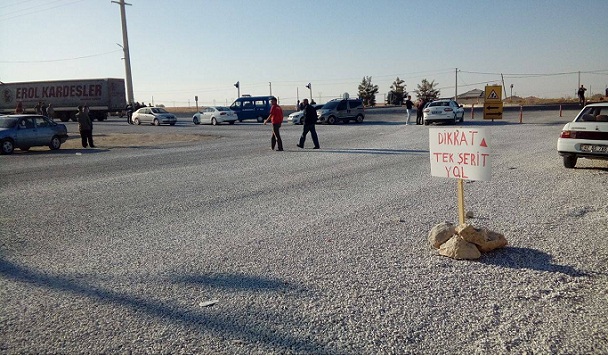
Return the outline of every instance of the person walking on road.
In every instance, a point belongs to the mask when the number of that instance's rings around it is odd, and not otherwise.
[[[51,119],[51,120],[54,119],[54,109],[51,103],[50,102],[47,108],[47,117]]]
[[[92,122],[87,112],[83,106],[78,106],[78,112],[76,115],[77,120],[83,148],[87,148],[87,140],[88,142],[88,147],[95,148],[93,142],[92,131],[93,127]]]
[[[319,149],[320,147],[316,130],[315,126],[318,118],[316,111],[313,106],[309,104],[308,99],[304,98],[303,101],[304,120],[303,131],[298,144],[296,145],[300,148],[304,148],[304,144],[306,139],[306,135],[310,132],[312,140],[314,145],[314,149]]]
[[[283,147],[282,140],[280,134],[280,128],[283,121],[283,112],[281,107],[277,104],[277,100],[274,96],[271,99],[271,104],[272,104],[268,118],[264,121],[264,125],[271,121],[272,126],[271,149],[274,150],[277,145],[277,151],[283,151]]]
[[[408,125],[410,124],[410,120],[413,110],[414,103],[411,101],[411,97],[409,94],[405,103],[406,105],[407,116],[406,125]]]

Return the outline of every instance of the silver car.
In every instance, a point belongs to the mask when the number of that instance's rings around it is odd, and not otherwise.
[[[351,119],[358,123],[362,123],[365,117],[363,102],[358,99],[335,99],[326,103],[321,109],[317,110],[318,119],[320,123],[334,124],[341,121],[347,124]]]
[[[462,123],[464,119],[465,112],[463,106],[458,104],[456,101],[448,99],[439,99],[441,100],[436,100],[426,105],[423,111],[424,126],[434,122],[445,122],[455,124],[457,120]]]
[[[134,124],[139,125],[142,123],[148,123],[157,126],[161,124],[166,124],[173,125],[177,122],[177,118],[175,115],[168,112],[163,108],[159,107],[145,107],[139,109],[133,113],[132,118]]]
[[[66,141],[68,137],[66,125],[58,124],[51,120],[41,115],[9,115],[5,116],[0,116],[0,154],[9,154],[13,153],[15,147],[25,151],[29,150],[32,146],[47,146],[52,150],[56,150],[60,148],[62,143]]]
[[[234,124],[238,119],[237,113],[227,107],[223,106],[211,106],[202,109],[198,112],[193,115],[193,123],[197,125],[199,124],[208,123],[214,125],[224,122],[228,122],[230,124]]]

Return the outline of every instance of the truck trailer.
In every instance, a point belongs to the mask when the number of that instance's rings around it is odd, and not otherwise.
[[[124,111],[126,104],[124,79],[110,78],[101,79],[84,79],[29,82],[0,83],[0,112],[4,114],[13,113],[20,102],[24,109],[24,113],[36,113],[35,107],[40,103],[46,107],[51,103],[54,110],[53,119],[57,118],[64,122],[71,120],[75,121],[78,106],[88,106],[91,119],[101,121],[106,120],[108,113]]]

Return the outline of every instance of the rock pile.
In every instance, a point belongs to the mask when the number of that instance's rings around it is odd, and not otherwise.
[[[444,222],[433,227],[429,233],[428,240],[432,247],[439,250],[439,254],[456,259],[476,259],[480,258],[482,252],[487,252],[507,245],[507,241],[504,235],[484,228],[478,229],[469,224],[454,225],[448,222]]]

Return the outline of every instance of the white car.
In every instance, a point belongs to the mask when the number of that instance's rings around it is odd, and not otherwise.
[[[228,122],[233,125],[238,119],[237,113],[229,108],[224,106],[211,106],[200,110],[199,112],[195,113],[192,119],[194,124],[198,125],[204,123],[208,123],[214,125],[224,122]]]
[[[423,111],[423,115],[424,125],[428,125],[433,122],[445,122],[455,124],[456,121],[463,122],[465,113],[464,108],[455,101],[448,99],[439,99],[427,104]]]
[[[144,107],[135,111],[132,116],[132,120],[135,125],[139,125],[142,123],[148,123],[157,126],[161,124],[168,124],[173,126],[177,122],[177,118],[175,115],[168,112],[162,107]]]
[[[303,118],[304,114],[303,111],[298,111],[293,113],[288,116],[288,121],[291,121],[293,125],[294,124],[303,124]],[[322,108],[324,104],[316,104],[312,105],[315,110],[316,111]]]
[[[563,158],[563,163],[566,168],[574,168],[578,158],[601,159],[608,160],[608,103],[588,104],[583,108],[572,122],[567,123],[563,128],[557,142],[557,151]]]

